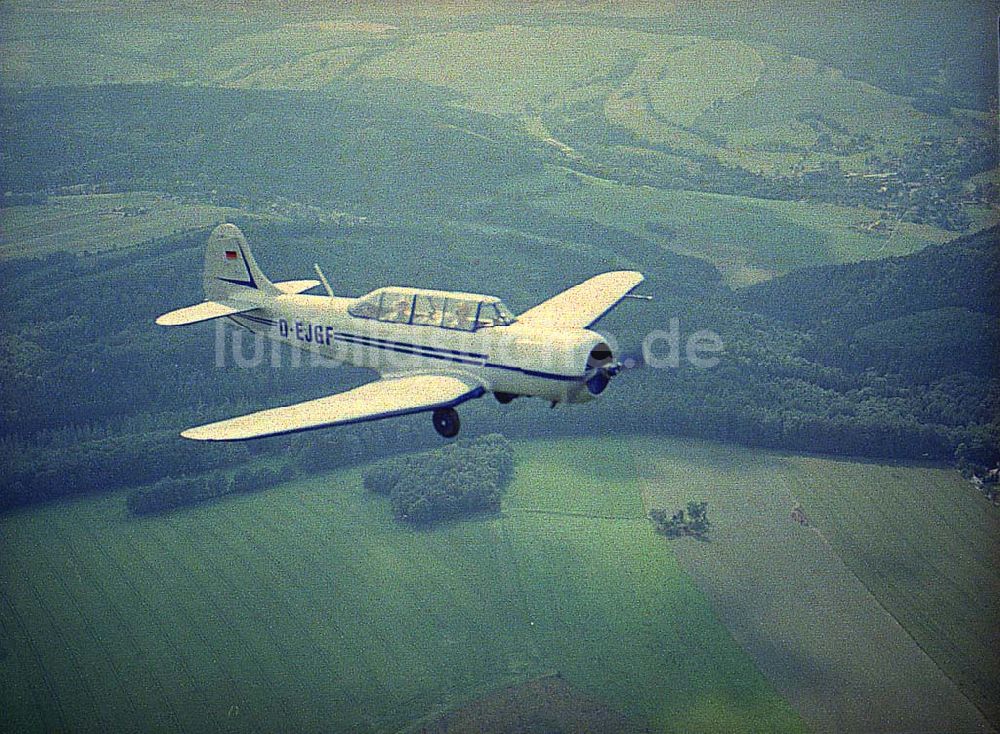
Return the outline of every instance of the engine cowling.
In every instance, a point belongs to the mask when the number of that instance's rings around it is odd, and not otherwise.
[[[594,399],[605,390],[611,377],[616,373],[615,356],[604,338],[595,332],[583,329],[554,330],[514,326],[504,331],[504,341],[496,343],[491,351],[491,362],[500,362],[510,366],[493,374],[494,383],[491,387],[498,399],[506,400],[508,395],[529,394],[559,402],[584,402]]]

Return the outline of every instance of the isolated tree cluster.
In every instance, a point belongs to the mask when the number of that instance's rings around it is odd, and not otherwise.
[[[441,448],[382,461],[368,469],[363,479],[366,490],[389,497],[396,519],[407,522],[422,524],[474,514],[499,511],[501,496],[513,476],[513,450],[509,441],[501,434],[491,434],[477,438],[459,441]]]
[[[669,538],[688,536],[693,536],[700,539],[705,539],[712,525],[707,517],[708,502],[689,502],[686,509],[679,509],[671,515],[666,509],[653,509],[649,511],[649,516],[655,527],[657,532]]]
[[[956,450],[957,467],[965,478],[970,480],[983,494],[994,505],[1000,504],[1000,462],[996,458],[993,448],[986,442],[973,440],[968,443],[962,442]]]

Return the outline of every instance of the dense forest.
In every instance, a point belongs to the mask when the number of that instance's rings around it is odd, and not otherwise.
[[[699,260],[661,252],[654,260],[639,239],[591,223],[562,232],[567,239],[589,236],[629,248],[650,278],[644,288],[657,298],[647,305],[627,304],[601,324],[609,334],[622,336],[622,351],[635,353],[643,336],[677,318],[681,324],[718,330],[726,349],[714,369],[648,367],[625,372],[596,405],[556,412],[522,400],[509,407],[469,404],[467,432],[501,430],[509,436],[627,431],[676,433],[770,447],[875,457],[953,459],[958,446],[972,447],[984,466],[997,462],[1000,389],[989,367],[996,348],[995,313],[951,279],[936,280],[935,272],[988,278],[997,256],[996,229],[892,261],[806,270],[735,293],[722,284],[714,270]],[[60,255],[0,264],[5,284],[1,453],[5,467],[2,502],[5,507],[81,491],[138,484],[243,463],[259,456],[284,456],[300,467],[321,469],[435,444],[436,437],[420,416],[249,444],[204,446],[179,439],[177,432],[188,425],[344,389],[365,379],[362,370],[296,366],[288,353],[252,369],[216,365],[210,328],[166,333],[153,327],[152,318],[167,307],[199,300],[197,269],[206,230],[144,246],[136,253],[93,256]],[[268,242],[270,252],[295,253],[289,272],[303,272],[322,242],[336,239],[348,253],[371,238],[421,240],[420,231],[345,234],[333,225],[248,224],[252,239]],[[954,332],[919,329],[920,318],[943,311],[962,328],[982,323],[987,328],[962,342]],[[511,304],[520,311],[566,283],[561,273],[531,296],[523,294],[532,279],[510,281]],[[492,288],[484,279],[469,286],[498,293],[505,285],[498,272]],[[600,263],[579,262],[582,272],[599,270]],[[913,289],[915,282],[940,283],[940,288]],[[869,301],[879,304],[877,316],[867,310]],[[349,279],[350,262],[339,275]]]

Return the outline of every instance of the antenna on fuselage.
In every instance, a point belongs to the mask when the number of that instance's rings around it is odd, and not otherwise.
[[[329,297],[333,298],[334,296],[331,288],[328,281],[320,267],[318,263],[314,263],[314,268],[319,278]]]

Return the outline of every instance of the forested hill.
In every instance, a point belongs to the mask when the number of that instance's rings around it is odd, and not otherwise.
[[[741,291],[741,302],[747,308],[799,327],[810,328],[822,327],[851,331],[876,322],[912,315],[924,311],[953,307],[993,315],[1000,313],[1000,228],[996,226],[940,245],[932,246],[910,255],[879,260],[816,267],[799,270]]]
[[[731,292],[702,261],[659,252],[642,239],[589,222],[547,220],[538,233],[406,225],[381,225],[347,230],[335,224],[242,223],[275,277],[294,277],[314,261],[337,262],[336,285],[353,284],[356,292],[378,285],[379,273],[393,272],[398,280],[505,294],[516,311],[615,263],[606,253],[617,250],[648,275],[642,290],[656,299],[641,307],[626,305],[601,322],[602,332],[628,337],[626,348],[678,318],[685,337],[704,327],[717,331],[726,347],[715,369],[698,369],[685,363],[673,368],[635,370],[621,376],[596,405],[553,412],[538,401],[517,401],[507,408],[480,401],[466,407],[466,435],[500,430],[511,436],[640,431],[692,435],[753,445],[838,454],[951,460],[963,443],[981,465],[997,460],[999,390],[987,341],[995,334],[996,313],[971,307],[988,301],[945,286],[960,268],[968,279],[993,267],[992,233],[886,263],[816,269],[743,292]],[[287,354],[247,370],[229,359],[225,368],[214,367],[213,336],[206,328],[164,333],[152,325],[153,317],[169,307],[198,300],[198,265],[207,230],[174,235],[118,255],[62,255],[5,263],[5,337],[0,343],[4,423],[0,439],[0,460],[7,469],[0,485],[0,508],[201,472],[208,466],[234,467],[258,456],[282,457],[301,471],[338,466],[437,442],[424,416],[257,442],[250,447],[206,447],[181,440],[176,433],[185,426],[341,390],[365,379],[358,371],[296,368]],[[471,262],[453,253],[506,252],[521,253],[515,273],[509,257]],[[575,260],[550,269],[553,243],[574,250]],[[768,289],[776,289],[786,308],[768,308]],[[881,322],[866,308],[876,298]],[[986,274],[968,292],[988,287]],[[52,283],[60,283],[59,299],[52,298]]]
[[[883,260],[804,269],[747,289],[739,295],[745,308],[776,319],[810,335],[801,354],[822,364],[857,372],[867,370],[900,375],[910,382],[927,383],[963,373],[986,378],[996,377],[996,358],[1000,348],[1000,228],[995,227],[937,246],[932,246],[911,255]]]

